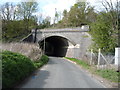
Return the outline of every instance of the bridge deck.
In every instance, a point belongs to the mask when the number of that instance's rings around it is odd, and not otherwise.
[[[88,32],[89,31],[89,27],[87,26],[83,27],[80,27],[68,28],[55,29],[38,29],[37,32]],[[32,30],[33,33],[35,30]]]

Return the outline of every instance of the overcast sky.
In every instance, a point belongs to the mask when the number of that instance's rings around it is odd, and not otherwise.
[[[56,7],[57,11],[62,13],[64,9],[67,9],[69,11],[71,6],[73,6],[75,4],[76,0],[35,0],[37,1],[39,5],[38,6],[38,12],[35,14],[40,15],[42,14],[44,17],[49,16],[51,17],[53,23],[53,19],[55,14],[55,9]],[[98,3],[99,0],[86,0],[91,3],[91,5],[96,6],[98,6],[96,7],[100,9],[101,7]],[[24,0],[1,0],[0,3],[0,5],[6,2],[12,2],[17,3],[22,1],[26,1]],[[84,0],[78,0],[81,1],[86,1]],[[116,0],[112,0],[114,1]]]

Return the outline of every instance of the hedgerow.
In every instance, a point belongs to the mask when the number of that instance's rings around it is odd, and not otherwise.
[[[38,68],[42,66],[47,63],[49,59],[48,60],[48,56],[44,55],[38,60],[39,61],[34,62],[27,57],[21,54],[8,51],[2,51],[0,54],[2,57],[2,88],[10,88],[14,87],[16,83],[21,82],[19,81],[23,80],[34,71]]]
[[[2,87],[5,88],[9,88],[13,86],[16,82],[18,82],[23,79],[36,69],[36,68],[31,60],[25,56],[17,53],[15,53],[8,51],[4,51],[0,53],[2,56]]]

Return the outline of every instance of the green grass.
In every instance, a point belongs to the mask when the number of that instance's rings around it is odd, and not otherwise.
[[[85,35],[81,37],[85,38],[88,38],[90,36],[87,35]]]
[[[97,74],[103,77],[104,78],[105,78],[113,82],[120,82],[120,77],[119,79],[120,75],[120,72],[116,72],[115,70],[111,69],[107,70],[107,69],[103,70],[96,70],[96,74]]]
[[[87,63],[82,60],[80,60],[73,58],[65,57],[65,58],[75,62],[79,65],[86,69],[89,69],[90,72],[94,74],[96,74],[106,79],[111,81],[112,82],[118,82],[116,83],[120,82],[120,72],[117,72],[113,69],[107,69],[101,70],[97,70],[97,68],[91,68],[93,67],[87,64]]]
[[[85,61],[76,59],[74,58],[65,57],[65,58],[75,62],[85,68],[88,69],[90,68],[90,64],[89,66]]]

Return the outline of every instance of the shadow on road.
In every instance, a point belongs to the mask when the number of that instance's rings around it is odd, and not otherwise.
[[[49,76],[49,72],[45,70],[40,70],[40,69],[36,71],[34,73],[28,77],[23,81],[16,87],[14,88],[20,88],[18,89],[23,88],[43,88],[46,83],[46,81],[44,80],[48,79]]]

